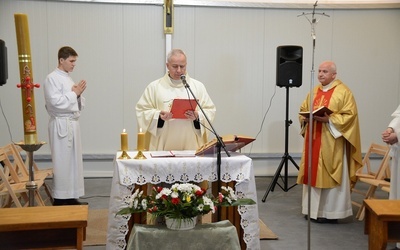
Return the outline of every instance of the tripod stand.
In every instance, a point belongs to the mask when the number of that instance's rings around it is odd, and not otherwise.
[[[295,184],[290,187],[288,187],[288,161],[290,160],[295,167],[299,170],[299,167],[290,155],[289,156],[288,149],[288,144],[289,126],[291,125],[292,121],[288,119],[289,107],[289,86],[286,86],[286,110],[285,131],[285,152],[279,165],[274,175],[273,180],[270,184],[261,202],[265,202],[266,199],[269,193],[269,192],[274,190],[276,184],[284,191],[286,192],[296,185],[297,184]],[[283,184],[284,182],[284,187],[283,187],[278,183],[277,183],[279,175],[280,177],[283,166],[285,166],[285,170]]]

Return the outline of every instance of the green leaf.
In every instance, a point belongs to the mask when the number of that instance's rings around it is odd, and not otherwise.
[[[130,211],[132,210],[128,207],[126,207],[122,209],[115,214],[117,215],[121,215],[130,214],[135,211]]]
[[[221,202],[221,206],[232,206],[249,205],[253,205],[257,203],[253,200],[248,198],[242,198],[244,199],[239,199],[235,201],[234,201],[230,204],[226,202],[222,203]]]

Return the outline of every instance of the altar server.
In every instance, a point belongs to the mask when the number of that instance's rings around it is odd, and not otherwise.
[[[58,67],[46,77],[44,85],[44,92],[46,109],[49,115],[48,131],[52,157],[53,169],[53,196],[54,200],[53,205],[83,205],[87,202],[81,202],[77,199],[84,195],[83,161],[82,158],[81,135],[79,121],[80,113],[83,109],[85,105],[85,99],[82,95],[86,88],[86,81],[82,80],[78,83],[74,83],[70,75],[74,68],[77,60],[78,55],[73,48],[66,46],[59,49],[58,54]]]

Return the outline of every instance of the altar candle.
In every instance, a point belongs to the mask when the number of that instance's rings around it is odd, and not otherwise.
[[[38,88],[41,86],[38,84],[33,84],[33,75],[31,55],[30,41],[28,21],[28,18],[26,14],[21,14],[17,13],[19,14],[14,14],[17,41],[18,49],[18,57],[20,73],[20,82],[16,87],[21,88],[22,108],[23,120],[24,136],[24,140],[25,144],[38,144],[37,131],[35,103],[34,88]]]
[[[128,149],[128,134],[127,134],[125,129],[123,129],[123,132],[121,134],[121,150],[123,151],[127,151]]]
[[[143,151],[145,148],[145,135],[142,131],[142,128],[140,128],[140,130],[138,134],[137,141],[137,150],[139,151]]]

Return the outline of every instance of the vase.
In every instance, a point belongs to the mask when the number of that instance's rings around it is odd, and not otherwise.
[[[193,229],[196,225],[197,221],[197,217],[187,218],[180,218],[178,219],[174,218],[170,218],[166,217],[165,220],[165,221],[167,228],[174,230],[188,230]]]

